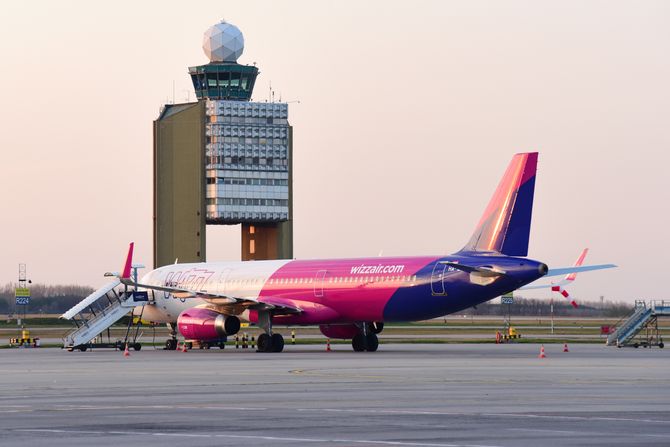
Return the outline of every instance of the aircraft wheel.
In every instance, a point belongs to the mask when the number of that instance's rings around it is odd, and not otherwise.
[[[663,349],[664,347],[664,343],[662,342],[661,341],[658,345],[659,348]]]
[[[134,343],[133,348],[136,351],[140,351],[141,349],[141,344],[139,343]]]
[[[361,352],[365,350],[365,338],[362,334],[358,334],[353,337],[352,342],[352,346],[354,351],[357,352]]]
[[[175,339],[167,339],[165,343],[165,349],[168,350],[176,350],[177,348],[177,340]]]
[[[367,335],[366,344],[366,350],[370,352],[372,352],[377,351],[379,343],[378,338],[375,333],[371,333]]]
[[[87,350],[87,346],[80,346],[79,349],[81,352],[85,352]]]
[[[268,334],[264,333],[260,335],[259,336],[257,342],[257,352],[271,352],[272,348],[272,339]]]
[[[274,352],[282,352],[284,347],[284,340],[282,335],[278,333],[276,333],[272,335],[271,342],[271,351]]]
[[[220,342],[218,345],[218,346],[220,349],[224,349],[226,345],[225,344],[224,342]]]

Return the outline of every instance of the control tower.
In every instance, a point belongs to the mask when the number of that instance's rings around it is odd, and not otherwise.
[[[204,34],[203,49],[210,62],[204,65],[190,67],[189,71],[198,102],[166,105],[154,123],[154,267],[175,263],[206,261],[206,226],[241,224],[241,260],[292,258],[292,128],[288,122],[288,105],[284,103],[250,101],[259,71],[257,67],[236,63],[244,49],[243,35],[236,26],[222,21],[208,29]]]

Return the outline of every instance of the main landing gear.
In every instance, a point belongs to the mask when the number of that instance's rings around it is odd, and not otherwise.
[[[275,333],[272,332],[272,328],[271,315],[269,311],[258,311],[258,326],[264,330],[263,334],[259,335],[257,342],[257,352],[282,352],[284,347],[284,340],[281,334]]]
[[[356,334],[352,340],[352,347],[355,352],[360,352],[367,351],[372,352],[377,351],[379,344],[377,334],[371,333],[366,335],[362,334]]]
[[[372,352],[377,351],[379,344],[378,338],[376,334],[380,333],[383,329],[383,323],[379,322],[365,322],[358,325],[360,332],[352,338],[352,347],[355,352],[360,352],[365,351]]]
[[[170,332],[170,334],[171,338],[167,339],[165,343],[165,350],[176,350],[177,348],[178,343],[177,338],[177,333],[175,328],[172,324],[168,323],[166,325]]]
[[[259,336],[257,342],[257,352],[282,352],[284,347],[284,340],[281,334],[275,333],[271,335],[264,333]]]

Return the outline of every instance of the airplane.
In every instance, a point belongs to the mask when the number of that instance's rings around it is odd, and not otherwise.
[[[379,257],[344,259],[185,263],[163,266],[147,273],[139,281],[131,275],[134,243],[130,244],[124,267],[118,277],[124,285],[153,292],[154,301],[142,310],[142,319],[158,323],[167,323],[173,337],[166,341],[166,349],[177,349],[177,329],[185,339],[216,343],[238,332],[242,321],[254,323],[264,331],[257,339],[257,352],[281,352],[285,346],[282,335],[274,330],[274,326],[318,325],[324,336],[336,339],[351,339],[353,351],[377,351],[379,334],[385,323],[426,320],[454,313],[516,290],[543,277],[614,267],[610,264],[574,267],[551,270],[545,263],[527,258],[538,154],[531,152],[514,155],[471,237],[462,249],[449,256]]]

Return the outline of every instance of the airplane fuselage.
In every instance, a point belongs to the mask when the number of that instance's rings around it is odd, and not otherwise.
[[[430,319],[459,311],[516,289],[537,279],[547,272],[544,264],[524,258],[479,254],[471,256],[376,257],[372,258],[317,260],[287,260],[177,264],[161,267],[145,275],[141,283],[149,285],[183,288],[207,294],[214,294],[289,304],[302,310],[299,314],[273,316],[273,324],[287,325],[336,324],[369,321],[401,322]],[[155,304],[145,309],[145,317],[157,322],[174,322],[182,311],[199,306],[217,306],[217,300],[194,298],[177,298],[169,292],[154,291]],[[506,274],[493,277],[459,270],[442,262],[455,262],[477,267],[494,268]],[[243,319],[254,322],[258,319],[254,310],[238,315]]]

